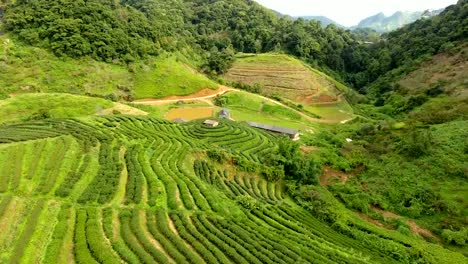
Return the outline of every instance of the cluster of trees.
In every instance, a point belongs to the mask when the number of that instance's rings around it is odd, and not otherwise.
[[[99,1],[101,0],[77,1],[69,0],[57,1],[37,0],[31,1],[21,0],[7,6],[4,21],[6,30],[16,33],[22,40],[30,44],[48,48],[58,55],[76,57],[88,56],[98,60],[110,62],[118,60],[129,62],[146,55],[156,55],[160,45],[158,41],[159,34],[144,14],[133,8],[121,5],[111,0]]]
[[[291,180],[299,184],[305,185],[316,184],[318,183],[318,177],[321,173],[321,169],[318,163],[313,159],[300,153],[300,144],[296,142],[292,141],[288,138],[284,138],[280,140],[278,152],[272,153],[263,159],[263,163],[270,166],[284,168],[285,180]]]

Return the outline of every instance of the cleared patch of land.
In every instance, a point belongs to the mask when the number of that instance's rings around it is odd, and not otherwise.
[[[468,51],[468,45],[465,45],[458,53],[452,54],[443,53],[435,56],[399,81],[401,88],[411,94],[417,94],[423,91],[427,90],[436,85],[439,85],[446,92],[454,96],[462,96],[466,98],[468,97],[467,86],[468,79],[467,75],[468,69],[468,61],[467,57]]]
[[[98,115],[104,115],[119,114],[130,115],[139,116],[143,116],[148,115],[148,113],[142,110],[123,104],[119,103],[114,103],[116,104],[112,107],[99,112]]]
[[[199,91],[192,94],[181,96],[170,96],[160,99],[155,99],[149,98],[137,100],[132,103],[138,104],[149,105],[161,105],[168,104],[181,101],[181,102],[204,101],[225,93],[234,89],[224,86],[220,86],[217,90],[207,89],[203,89]]]
[[[213,115],[214,113],[214,108],[212,107],[183,107],[179,108],[174,108],[170,110],[169,111],[166,115],[166,119],[171,120],[178,118],[181,118],[187,120],[191,120],[214,116]]]

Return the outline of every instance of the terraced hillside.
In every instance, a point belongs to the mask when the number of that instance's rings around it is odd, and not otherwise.
[[[230,70],[226,73],[225,78],[230,81],[252,85],[259,84],[261,87],[261,93],[268,95],[274,95],[286,98],[306,105],[314,103],[333,102],[337,102],[340,92],[333,81],[324,74],[308,67],[302,62],[289,56],[280,54],[261,54],[257,55],[249,54],[244,54],[239,56]]]
[[[350,226],[334,229],[326,225],[288,198],[281,183],[267,181],[254,174],[237,171],[234,166],[219,166],[205,155],[207,149],[223,149],[235,156],[256,163],[277,148],[275,136],[227,120],[215,128],[204,127],[199,120],[181,126],[152,118],[115,116],[78,119],[51,119],[18,123],[0,126],[0,250],[0,263],[248,263],[395,263],[421,259],[434,263],[462,263],[465,259],[461,256],[415,238],[403,238],[355,223],[351,232]]]

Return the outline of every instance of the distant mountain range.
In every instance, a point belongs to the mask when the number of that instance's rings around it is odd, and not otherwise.
[[[379,13],[373,16],[367,18],[363,20],[356,26],[352,27],[352,29],[359,28],[370,28],[382,33],[392,31],[414,22],[419,19],[424,18],[435,16],[441,13],[444,9],[438,10],[431,10],[412,12],[405,12],[399,11],[388,17],[383,13]]]
[[[339,27],[352,29],[356,29],[369,28],[381,33],[392,31],[414,22],[419,19],[423,18],[427,18],[438,15],[445,9],[440,9],[438,10],[431,10],[412,12],[405,12],[399,11],[388,17],[382,12],[364,19],[356,26],[350,27],[346,27],[325,16],[298,16],[293,18],[302,18],[306,20],[315,20],[320,21],[323,27],[325,27],[331,24],[334,24]]]

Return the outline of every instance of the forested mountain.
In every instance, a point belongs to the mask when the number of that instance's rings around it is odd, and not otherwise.
[[[343,53],[348,47],[358,45],[351,33],[332,25],[323,29],[317,21],[296,20],[286,17],[279,17],[271,11],[252,1],[243,0],[229,1],[183,1],[179,0],[163,1],[96,1],[52,1],[38,0],[33,2],[19,1],[7,7],[5,19],[6,29],[29,43],[50,49],[59,55],[75,56],[90,56],[100,60],[129,62],[136,58],[157,54],[162,50],[180,50],[184,47],[204,56],[211,54],[215,58],[231,53],[233,49],[238,52],[256,52],[285,51],[317,65],[322,65],[338,72],[343,72],[345,63]]]

